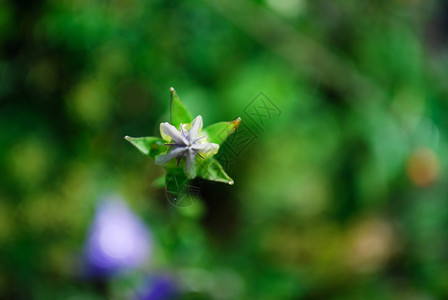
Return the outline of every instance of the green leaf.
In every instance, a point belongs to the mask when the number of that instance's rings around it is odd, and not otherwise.
[[[228,184],[233,185],[234,183],[233,179],[229,177],[229,176],[224,170],[220,163],[215,159],[213,158],[209,158],[200,165],[198,169],[198,176],[204,179],[212,181],[228,183]]]
[[[208,142],[219,144],[222,144],[227,137],[234,132],[235,132],[241,122],[241,118],[238,118],[233,121],[227,122],[221,122],[213,124],[205,128],[203,131],[207,134],[208,138]]]
[[[198,187],[193,185],[191,180],[189,180],[181,168],[171,168],[167,169],[166,180],[166,195],[169,201],[174,205],[178,207],[185,207],[189,206],[197,201]]]
[[[138,150],[144,154],[153,158],[158,155],[165,152],[169,148],[163,144],[165,143],[162,139],[155,137],[140,137],[136,138],[127,136],[124,138],[138,149]]]
[[[176,197],[176,195],[180,194],[185,188],[189,180],[186,175],[181,168],[169,168],[165,171],[167,171],[166,176],[166,185],[167,191],[171,193],[172,195]]]
[[[171,119],[170,123],[174,126],[179,129],[181,124],[191,123],[193,119],[190,113],[186,107],[183,103],[179,98],[175,90],[171,86],[170,91],[171,96],[170,105],[170,119]]]

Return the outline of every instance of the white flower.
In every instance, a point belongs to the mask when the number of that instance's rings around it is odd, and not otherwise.
[[[199,136],[203,125],[202,117],[199,115],[192,121],[190,130],[186,130],[184,123],[180,125],[181,131],[177,130],[176,127],[166,122],[160,124],[160,130],[163,139],[171,142],[168,144],[171,148],[168,153],[160,156],[156,158],[156,164],[162,165],[168,163],[172,158],[177,158],[177,164],[178,166],[181,160],[185,155],[186,160],[185,163],[185,171],[188,177],[192,178],[196,176],[196,169],[195,162],[196,154],[202,158],[205,157],[200,153],[211,155],[216,154],[219,148],[218,144],[205,142],[207,136]]]

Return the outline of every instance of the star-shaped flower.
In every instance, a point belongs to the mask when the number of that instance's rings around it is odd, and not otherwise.
[[[185,155],[185,171],[189,178],[194,178],[196,175],[196,169],[195,160],[197,155],[203,159],[205,159],[204,154],[208,156],[218,153],[219,145],[215,143],[208,143],[205,135],[200,136],[203,125],[202,116],[199,115],[192,121],[190,130],[185,129],[186,124],[180,124],[181,131],[177,130],[174,126],[166,122],[160,124],[160,130],[163,140],[170,142],[167,145],[171,147],[170,151],[166,154],[158,156],[154,162],[159,165],[164,165],[172,159],[177,157],[177,167],[182,159]]]
[[[218,152],[220,144],[231,134],[235,132],[241,122],[240,117],[230,122],[219,122],[203,128],[203,121],[200,115],[193,119],[189,111],[179,98],[173,88],[170,88],[171,99],[170,104],[170,122],[165,122],[160,125],[161,138],[149,136],[145,137],[124,137],[144,154],[154,159],[157,165],[161,165],[165,168],[166,172],[163,178],[167,189],[173,190],[177,190],[181,189],[183,185],[177,183],[180,181],[187,181],[197,176],[207,180],[231,184],[235,183],[226,172],[218,161],[213,156]],[[185,156],[185,164],[181,166],[182,160]],[[177,164],[171,162],[175,157],[177,160]]]

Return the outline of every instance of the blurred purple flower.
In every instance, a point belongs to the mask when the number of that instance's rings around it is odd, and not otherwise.
[[[145,281],[143,286],[137,294],[133,300],[173,300],[178,298],[180,294],[180,290],[179,286],[177,282],[174,278],[167,274],[160,274],[158,275],[148,276]]]
[[[150,235],[144,224],[128,207],[123,200],[113,198],[109,198],[98,205],[95,217],[85,246],[84,253],[85,270],[88,276],[107,277],[121,271],[134,269],[143,264],[150,254],[151,246]]]

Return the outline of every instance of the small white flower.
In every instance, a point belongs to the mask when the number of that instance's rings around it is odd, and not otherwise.
[[[191,178],[195,177],[196,175],[195,159],[197,155],[204,159],[204,156],[200,153],[211,155],[216,154],[219,148],[219,145],[214,143],[209,143],[205,142],[206,136],[199,136],[203,125],[202,117],[199,115],[192,121],[190,130],[186,130],[184,124],[180,124],[181,131],[177,130],[176,127],[167,122],[161,123],[160,128],[161,134],[163,139],[171,142],[168,144],[171,148],[168,153],[160,156],[156,158],[156,164],[162,165],[168,163],[172,158],[177,158],[177,166],[183,157],[186,156],[185,169],[186,174]]]

